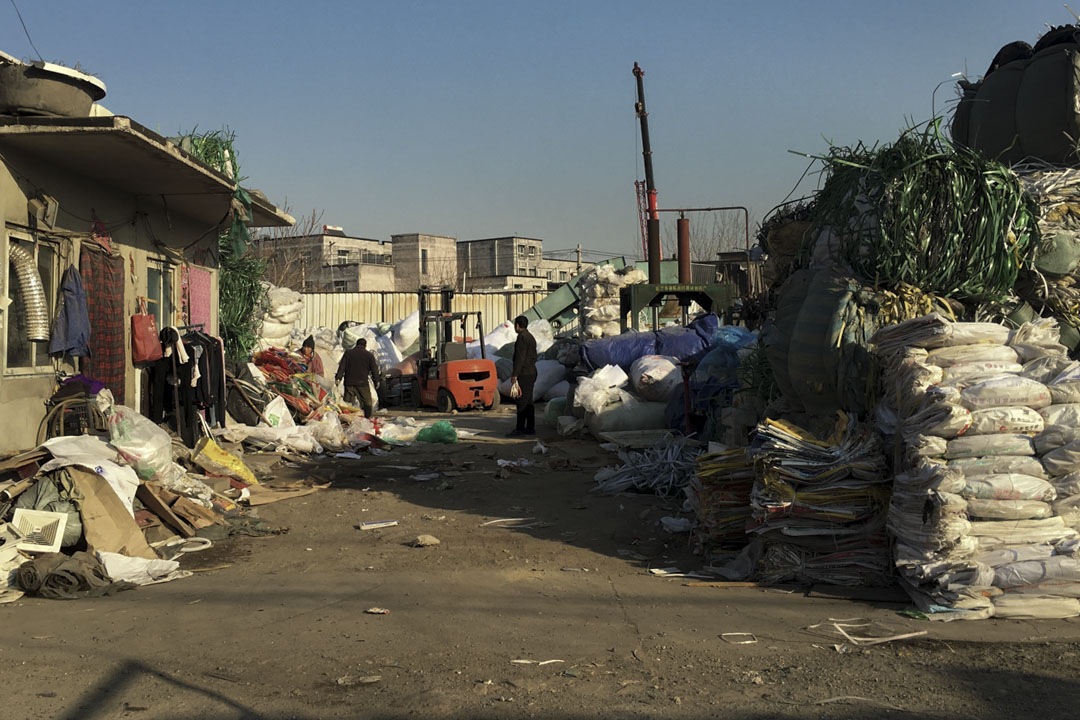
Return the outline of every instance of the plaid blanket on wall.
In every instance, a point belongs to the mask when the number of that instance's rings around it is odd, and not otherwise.
[[[83,249],[80,258],[80,270],[86,292],[90,331],[90,357],[81,359],[81,370],[85,375],[101,381],[112,391],[117,404],[124,403],[125,357],[125,330],[123,258],[106,255],[99,251]]]

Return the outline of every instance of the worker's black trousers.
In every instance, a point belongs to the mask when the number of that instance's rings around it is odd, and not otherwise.
[[[521,390],[521,396],[515,400],[517,409],[516,422],[516,430],[526,432],[535,432],[535,409],[533,396],[536,376],[532,376],[518,376],[518,384]]]

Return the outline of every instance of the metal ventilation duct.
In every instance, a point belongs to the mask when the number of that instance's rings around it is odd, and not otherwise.
[[[50,336],[49,328],[50,320],[47,300],[43,284],[32,255],[16,243],[9,241],[9,261],[13,264],[25,309],[27,337],[29,341],[47,341]]]

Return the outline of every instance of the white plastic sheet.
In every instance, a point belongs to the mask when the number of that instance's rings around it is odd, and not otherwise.
[[[1080,426],[1080,403],[1071,403],[1069,404],[1056,404],[1040,409],[1039,411],[1046,421],[1046,425],[1055,425]]]
[[[129,557],[116,553],[99,551],[95,554],[103,564],[107,573],[112,580],[130,582],[137,585],[145,585],[159,583],[190,576],[193,572],[180,570],[178,562],[170,560]]]
[[[605,406],[622,398],[624,394],[619,390],[628,383],[628,377],[621,367],[614,365],[607,365],[597,370],[590,376],[579,380],[574,395],[574,404],[583,408],[588,412],[597,413]]]
[[[392,341],[399,351],[403,353],[418,341],[420,333],[419,324],[419,312],[415,311],[393,325],[391,332]]]
[[[134,515],[133,500],[140,481],[135,471],[129,466],[116,464],[117,452],[99,437],[88,435],[51,438],[42,445],[53,455],[53,459],[42,465],[41,472],[47,472],[67,466],[74,465],[88,469],[103,477],[120,499],[130,514]]]

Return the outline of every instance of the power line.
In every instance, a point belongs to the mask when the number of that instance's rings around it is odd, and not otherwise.
[[[43,58],[34,44],[20,11],[15,2],[15,0],[11,0],[11,3],[16,12],[25,34],[32,48],[37,55],[40,61],[44,62]]]

